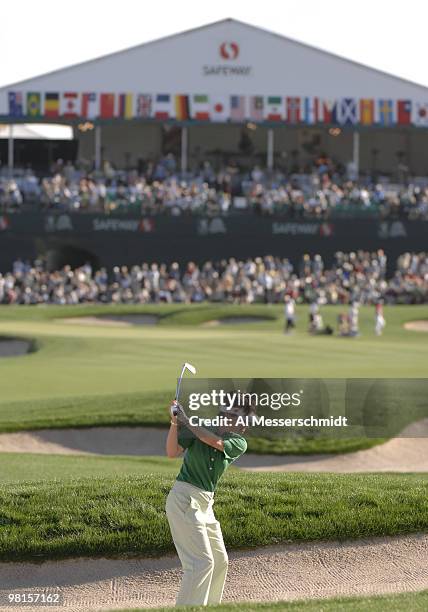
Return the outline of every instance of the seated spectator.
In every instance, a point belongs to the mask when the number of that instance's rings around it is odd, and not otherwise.
[[[333,217],[375,216],[382,219],[405,218],[411,220],[428,220],[428,179],[417,183],[408,178],[399,185],[384,184],[359,177],[352,173],[344,174],[341,167],[325,155],[320,156],[306,168],[306,174],[287,173],[283,168],[267,172],[259,166],[242,168],[232,160],[215,169],[209,160],[201,161],[194,171],[181,174],[175,157],[170,153],[157,159],[139,160],[136,169],[128,171],[118,170],[107,159],[103,163],[101,171],[91,171],[88,163],[81,160],[75,164],[59,159],[51,166],[51,173],[38,179],[29,168],[13,177],[0,175],[0,211],[19,212],[31,204],[31,208],[66,210],[77,212],[93,211],[109,213],[132,212],[143,215],[169,214],[175,216],[183,214],[213,215],[245,214],[274,215],[297,219],[323,220]],[[233,207],[234,197],[240,197],[248,206]]]

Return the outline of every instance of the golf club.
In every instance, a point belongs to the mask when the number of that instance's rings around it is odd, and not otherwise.
[[[176,392],[175,396],[175,400],[179,403],[179,396],[182,379],[185,372],[187,369],[191,374],[195,375],[196,373],[196,367],[191,364],[187,362],[185,362],[182,367],[181,373],[179,378],[177,382]],[[173,413],[176,414],[176,413],[173,409]]]

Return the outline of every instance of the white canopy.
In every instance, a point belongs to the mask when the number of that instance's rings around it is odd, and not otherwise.
[[[73,129],[69,126],[65,125],[49,124],[38,123],[36,124],[16,124],[12,125],[12,135],[14,139],[43,140],[73,140]],[[0,125],[0,139],[8,139],[10,135],[10,125]]]

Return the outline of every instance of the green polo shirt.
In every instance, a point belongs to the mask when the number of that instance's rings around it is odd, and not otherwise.
[[[221,435],[224,441],[224,451],[218,450],[194,437],[188,429],[184,428],[179,430],[178,443],[182,448],[186,449],[181,469],[176,480],[189,483],[203,490],[207,491],[214,492],[218,482],[223,473],[229,466],[234,461],[242,455],[247,450],[247,442],[242,436],[236,433],[227,432]]]

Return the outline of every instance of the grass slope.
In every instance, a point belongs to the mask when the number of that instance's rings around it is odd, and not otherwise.
[[[147,473],[162,473],[172,477],[177,474],[182,463],[181,459],[172,460],[165,457],[101,456],[56,455],[24,453],[0,453],[0,483],[42,481],[61,480],[76,478],[120,477],[124,475],[131,477],[137,477]]]
[[[367,475],[244,474],[233,472],[227,474],[218,490],[216,498],[216,515],[221,522],[226,544],[229,548],[250,547],[291,541],[344,539],[420,532],[428,529],[428,478],[418,475],[371,474]],[[50,481],[4,484],[0,493],[0,558],[4,560],[126,554],[137,555],[155,555],[174,550],[164,511],[165,498],[172,483],[172,476],[155,473],[147,473],[139,476],[124,475],[120,477],[65,479]]]
[[[288,602],[264,603],[259,604],[250,602],[210,606],[209,610],[213,612],[277,612],[281,611],[288,612],[386,612],[425,612],[428,608],[428,591],[422,591],[393,595],[323,599]],[[207,608],[200,606],[187,606],[186,612],[203,612]],[[171,608],[154,608],[151,612],[171,612]],[[126,609],[118,612],[133,612],[142,611],[142,609]]]
[[[170,393],[160,392],[148,392],[144,393],[118,394],[111,396],[89,396],[85,397],[53,398],[42,400],[27,400],[0,403],[0,432],[12,432],[50,428],[109,426],[154,426],[165,428],[165,435],[170,419],[166,408],[171,398]],[[339,440],[325,439],[311,439],[299,437],[284,436],[273,440],[256,437],[248,437],[248,451],[252,453],[291,454],[334,453],[350,452],[371,447],[386,440],[378,438],[352,438]]]

